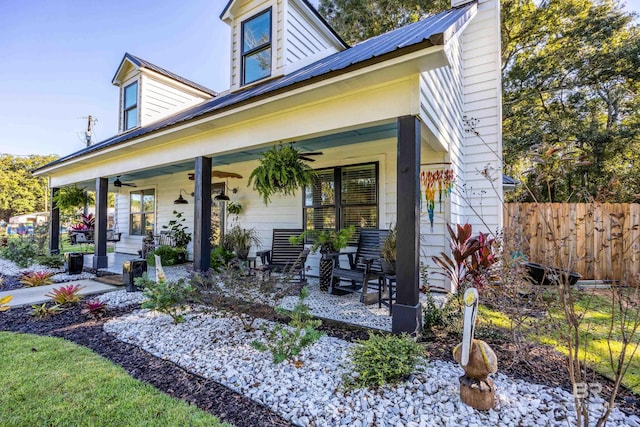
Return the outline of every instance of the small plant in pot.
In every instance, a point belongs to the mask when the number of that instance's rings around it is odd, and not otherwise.
[[[168,230],[168,233],[171,237],[176,248],[183,249],[178,254],[178,263],[182,263],[186,261],[186,249],[192,238],[190,233],[187,233],[187,226],[183,224],[187,219],[183,217],[183,213],[174,210],[173,214],[175,218],[169,221],[168,225],[163,225],[162,229]]]
[[[382,257],[380,260],[382,269],[385,274],[391,275],[395,274],[396,266],[396,255],[397,233],[397,224],[393,224],[390,228],[387,237],[383,240],[382,244],[381,253]]]
[[[236,225],[225,233],[223,245],[225,249],[233,251],[240,260],[247,260],[250,249],[252,245],[260,246],[261,242],[255,229],[245,229]]]

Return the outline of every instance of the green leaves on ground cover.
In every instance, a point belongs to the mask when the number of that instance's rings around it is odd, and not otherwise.
[[[3,374],[3,391],[0,395],[0,419],[3,425],[29,426],[42,425],[71,426],[109,425],[122,427],[133,426],[227,426],[214,417],[184,402],[173,399],[149,385],[140,382],[127,375],[124,370],[89,350],[62,339],[29,335],[0,332],[0,346],[4,355],[0,359],[0,370]]]
[[[349,357],[351,366],[348,372],[343,377],[344,388],[348,390],[365,387],[379,387],[389,383],[397,383],[407,378],[413,372],[424,353],[424,349],[409,336],[405,334],[400,336],[377,334],[370,332],[368,340],[358,340],[358,345],[351,348]]]

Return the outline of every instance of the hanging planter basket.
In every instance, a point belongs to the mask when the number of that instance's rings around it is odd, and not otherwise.
[[[301,157],[301,153],[291,145],[278,145],[267,151],[263,154],[258,167],[254,169],[249,177],[248,186],[253,185],[253,189],[259,193],[266,206],[271,201],[271,197],[276,194],[287,195],[294,195],[297,190],[312,183],[314,175],[313,171],[310,167]]]

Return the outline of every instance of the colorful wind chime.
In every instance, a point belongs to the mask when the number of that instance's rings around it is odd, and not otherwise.
[[[426,201],[427,209],[432,232],[433,231],[435,204],[435,197],[437,192],[440,208],[440,213],[442,210],[442,204],[443,196],[446,197],[451,193],[455,179],[454,171],[450,169],[444,170],[436,170],[422,171],[420,177],[422,185],[424,188],[424,194]]]

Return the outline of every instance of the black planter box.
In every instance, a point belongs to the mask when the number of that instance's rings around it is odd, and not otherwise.
[[[565,270],[536,263],[529,262],[525,264],[529,275],[533,283],[546,286],[556,285],[566,277],[568,280],[570,286],[574,286],[582,276],[578,273]]]
[[[147,263],[145,259],[134,259],[132,260],[124,261],[123,266],[123,279],[126,291],[131,292],[142,291],[142,288],[135,286],[134,279],[143,276],[143,274],[147,272]]]
[[[68,274],[72,275],[81,274],[83,270],[83,266],[84,256],[82,253],[65,253],[64,257],[65,259],[65,268]]]

